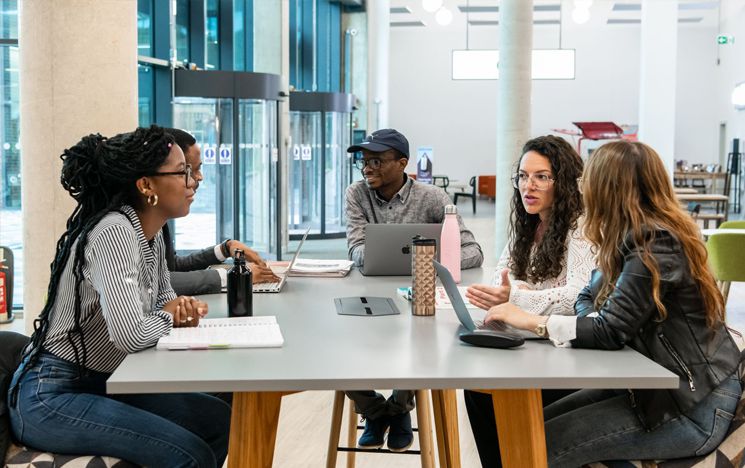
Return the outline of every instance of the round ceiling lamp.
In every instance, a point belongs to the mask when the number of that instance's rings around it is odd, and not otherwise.
[[[572,18],[575,23],[579,24],[583,24],[590,20],[590,14],[589,9],[576,7],[572,12]]]
[[[433,13],[437,11],[441,8],[443,4],[443,0],[422,0],[422,8],[426,11],[430,13]]]
[[[435,15],[435,19],[437,23],[443,26],[447,26],[451,23],[453,19],[453,15],[451,11],[444,7],[438,10]]]

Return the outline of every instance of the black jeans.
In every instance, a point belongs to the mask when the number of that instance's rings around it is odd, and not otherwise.
[[[493,404],[491,395],[469,390],[464,390],[465,401],[469,419],[481,462],[484,468],[501,468],[502,465],[498,441],[498,436]],[[575,392],[575,390],[542,390],[542,401],[544,407],[562,398]]]

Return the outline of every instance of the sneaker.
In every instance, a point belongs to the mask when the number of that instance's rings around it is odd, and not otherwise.
[[[365,418],[365,428],[363,433],[358,442],[358,447],[364,449],[378,449],[383,446],[385,434],[388,429],[390,423],[388,418],[383,416],[376,419]]]
[[[413,433],[410,413],[408,412],[390,417],[390,428],[387,445],[390,450],[394,452],[402,452],[407,450],[413,443]]]

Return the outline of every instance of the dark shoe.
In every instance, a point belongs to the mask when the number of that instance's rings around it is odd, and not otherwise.
[[[365,428],[363,433],[358,442],[358,447],[365,449],[378,449],[383,446],[385,434],[388,429],[390,423],[388,418],[383,416],[376,419],[365,418]]]
[[[390,417],[390,428],[387,445],[390,450],[394,452],[402,452],[407,450],[413,443],[413,433],[410,412],[397,415]]]

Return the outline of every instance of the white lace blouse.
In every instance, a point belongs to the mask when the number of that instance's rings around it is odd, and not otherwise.
[[[574,304],[579,293],[589,281],[592,270],[596,268],[595,256],[591,250],[591,245],[582,235],[581,226],[570,232],[568,236],[566,255],[561,272],[557,277],[548,279],[538,283],[527,281],[516,280],[510,272],[511,291],[509,301],[531,314],[540,315],[574,315]],[[509,266],[509,245],[504,249],[497,266],[492,285],[501,286],[501,271]]]

